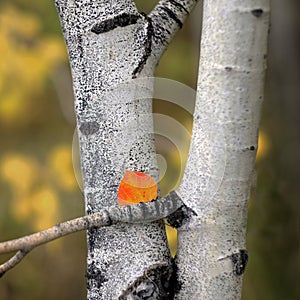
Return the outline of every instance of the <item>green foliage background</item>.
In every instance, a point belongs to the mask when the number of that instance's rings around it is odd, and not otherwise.
[[[6,240],[48,227],[60,221],[84,214],[83,198],[74,175],[71,150],[75,125],[73,111],[73,99],[66,51],[53,1],[19,0],[0,0],[0,211],[0,240]],[[266,89],[266,99],[262,115],[262,128],[260,136],[260,147],[257,162],[258,182],[249,207],[248,244],[250,259],[244,282],[243,300],[300,300],[300,189],[299,185],[300,171],[299,151],[300,147],[299,97],[300,71],[299,65],[300,41],[299,0],[272,0],[272,27],[269,46],[269,64]],[[0,300],[53,299],[85,299],[85,264],[86,246],[84,233],[79,233],[41,247],[35,250],[18,266],[0,279]],[[196,84],[200,33],[199,22],[201,11],[200,5],[168,48],[157,69],[156,75],[176,80],[195,88]],[[166,156],[170,163],[167,178],[163,183],[162,189],[166,192],[175,180],[180,172],[176,154],[168,142],[157,140],[158,152]],[[192,120],[190,115],[178,107],[155,99],[154,111],[171,116],[191,130]],[[149,11],[157,1],[146,1],[138,0],[140,10]],[[0,258],[0,262],[6,260],[5,256]],[[173,234],[172,247],[175,239]]]

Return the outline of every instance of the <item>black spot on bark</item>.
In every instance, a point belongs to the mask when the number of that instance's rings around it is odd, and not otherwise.
[[[238,276],[242,275],[244,273],[248,260],[248,254],[247,250],[243,249],[240,249],[238,253],[234,253],[231,255],[231,259],[233,264],[233,273]]]
[[[95,121],[90,121],[92,122],[86,122],[81,124],[79,128],[79,129],[83,135],[90,135],[96,133],[99,129],[100,125]]]
[[[111,19],[106,20],[96,24],[92,27],[91,31],[96,34],[99,34],[107,32],[112,30],[118,27],[124,27],[129,25],[136,24],[138,19],[140,18],[140,15],[131,14],[125,13],[123,13]]]
[[[183,225],[194,215],[194,216],[197,215],[193,210],[189,208],[185,205],[183,205],[173,213],[168,216],[167,219],[168,222],[172,227],[177,228],[181,227]]]
[[[241,150],[244,152],[249,151],[253,151],[257,150],[257,146],[252,145],[248,147],[247,147]]]
[[[82,112],[82,110],[83,112],[88,105],[88,102],[85,100],[79,100],[77,105],[76,106],[76,110],[78,110]]]
[[[108,281],[108,280],[102,273],[98,267],[96,267],[94,262],[91,263],[91,264],[87,266],[86,278],[87,280],[87,288],[89,289],[93,287],[91,286],[95,286],[99,289],[102,286],[104,282]]]
[[[263,14],[263,10],[261,9],[255,9],[251,11],[252,15],[253,15],[258,18],[259,17]]]
[[[183,25],[182,23],[175,13],[172,10],[167,7],[162,7],[162,11],[163,9],[168,15],[168,16],[176,22],[181,29]]]
[[[228,66],[224,68],[226,69],[225,70],[229,72],[232,71],[233,68]]]

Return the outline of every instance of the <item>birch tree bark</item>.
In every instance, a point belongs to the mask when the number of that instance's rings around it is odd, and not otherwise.
[[[269,0],[222,0],[204,2],[200,63],[196,103],[194,118],[193,132],[188,161],[182,182],[178,192],[187,207],[180,213],[169,219],[179,225],[177,259],[179,290],[175,299],[231,299],[240,299],[243,273],[248,257],[245,243],[248,199],[249,199],[251,180],[256,152],[260,111],[263,95],[263,86],[266,63],[267,34],[269,26]],[[178,215],[184,216],[186,220],[178,220]]]
[[[153,139],[152,110],[152,86],[149,80],[141,81],[140,78],[151,77],[160,56],[196,2],[196,0],[177,1],[173,0],[161,0],[149,15],[138,12],[133,0],[55,0],[68,50],[72,72],[76,115],[81,157],[86,213],[90,214],[108,206],[116,205],[118,185],[126,169],[143,171],[158,179],[158,169],[156,163]],[[161,221],[147,224],[120,224],[106,228],[90,230],[88,236],[87,283],[88,299],[98,300],[103,299],[168,299],[170,292],[169,280],[172,272],[170,256],[165,237],[164,227]]]

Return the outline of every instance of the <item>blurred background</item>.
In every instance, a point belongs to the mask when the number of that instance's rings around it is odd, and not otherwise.
[[[84,206],[82,194],[75,177],[72,161],[72,146],[75,124],[70,73],[66,51],[53,1],[19,0],[0,0],[0,208],[0,241],[6,240],[44,229],[57,223],[84,214]],[[256,167],[259,177],[249,205],[248,238],[249,263],[244,279],[243,300],[300,300],[300,207],[300,87],[300,2],[296,0],[272,0],[272,23],[269,44],[269,56],[265,95]],[[21,264],[0,278],[0,300],[51,300],[56,299],[69,300],[85,299],[85,267],[86,245],[84,233],[78,233],[40,247],[29,254]],[[196,88],[200,33],[201,2],[165,53],[157,69],[156,76],[166,77],[183,83],[191,87]],[[157,152],[164,156],[168,164],[167,172],[162,183],[162,192],[166,192],[175,184],[180,172],[177,153],[170,142],[158,135],[157,140]],[[191,132],[192,116],[178,106],[165,101],[154,100],[154,112],[167,115],[177,120]],[[138,0],[138,7],[148,13],[157,1],[146,1]],[[173,231],[170,236],[171,246],[174,252],[176,236]],[[1,255],[0,263],[9,257]]]

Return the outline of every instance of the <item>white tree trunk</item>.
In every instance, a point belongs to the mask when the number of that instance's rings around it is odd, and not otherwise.
[[[138,78],[152,76],[159,58],[197,0],[176,1],[172,0],[161,0],[149,16],[138,12],[133,0],[55,0],[60,17],[64,35],[68,48],[72,72],[78,133],[79,138],[86,208],[87,215],[105,207],[116,205],[118,185],[126,169],[142,171],[158,178],[158,171],[153,140],[152,107],[152,86],[148,79],[142,83]],[[170,256],[166,241],[164,225],[160,222],[146,224],[120,224],[106,228],[90,230],[88,234],[88,256],[87,269],[88,299],[98,300],[103,299],[133,299],[134,295],[140,299],[169,299],[169,281],[172,271]]]
[[[182,212],[186,220],[179,220],[174,217],[175,221],[185,223],[179,228],[177,257],[178,271],[178,293],[175,299],[213,300],[222,299],[241,299],[242,274],[248,259],[245,244],[248,200],[250,192],[251,179],[257,147],[258,130],[263,92],[264,75],[266,66],[267,36],[269,25],[269,0],[205,0],[204,4],[203,27],[199,73],[193,132],[189,156],[183,180],[178,192],[187,207]]]

